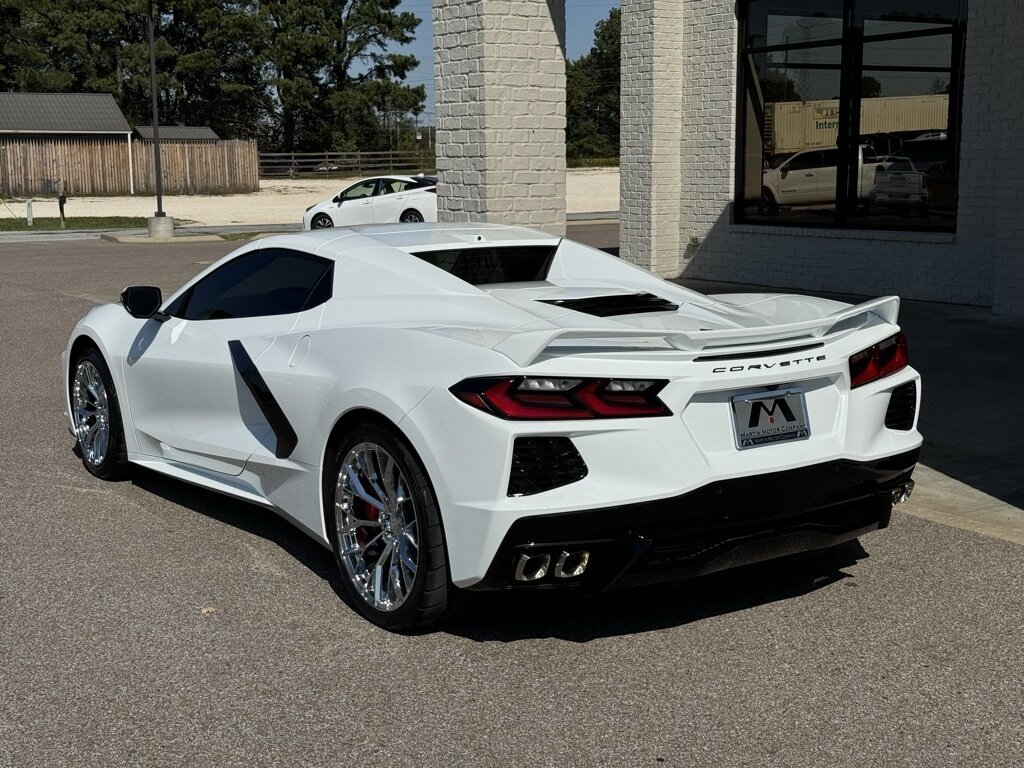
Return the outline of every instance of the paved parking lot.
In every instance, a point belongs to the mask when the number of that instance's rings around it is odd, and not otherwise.
[[[838,559],[819,559],[710,579],[677,589],[570,601],[548,596],[490,597],[445,631],[413,638],[388,634],[361,620],[341,601],[331,555],[270,513],[148,473],[114,485],[90,478],[77,461],[61,413],[58,356],[75,321],[97,302],[112,300],[126,283],[155,283],[168,291],[233,245],[130,246],[88,242],[0,245],[0,446],[0,766],[670,765],[687,766],[1024,766],[1024,547],[897,512],[891,529],[870,535]],[[1022,469],[997,443],[1002,417],[979,405],[979,431],[964,437],[965,457],[950,430],[932,449],[946,474],[977,472],[975,486],[1013,502],[1023,473],[997,484],[997,475]],[[599,227],[574,232],[585,238],[608,237]],[[1005,428],[1010,446],[1020,433]]]

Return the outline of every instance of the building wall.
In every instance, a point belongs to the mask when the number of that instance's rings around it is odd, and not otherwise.
[[[565,105],[564,0],[433,0],[437,134],[437,168],[439,176],[439,221],[486,221],[535,226],[557,234],[565,232]]]
[[[680,185],[677,181],[680,228],[677,247],[657,247],[671,244],[672,217],[651,215],[648,242],[656,246],[643,263],[661,274],[819,291],[901,295],[906,298],[992,306],[997,314],[1024,314],[1024,131],[1024,101],[1018,97],[1024,35],[1022,4],[993,0],[971,0],[969,9],[961,151],[960,200],[956,234],[805,229],[732,224],[736,144],[736,83],[738,32],[734,0],[677,3],[683,9],[679,34],[657,37],[659,45],[678,48],[681,90]],[[627,47],[625,22],[631,7],[638,11],[653,0],[623,0],[623,147],[637,137],[651,145],[653,141],[626,121],[627,93],[643,81],[649,53]],[[649,163],[650,180],[623,159],[622,250],[629,254],[634,242],[644,244],[625,198],[636,185],[651,191],[670,180],[671,172]],[[667,10],[653,22],[668,25],[679,23]],[[654,199],[655,214],[668,203]],[[659,112],[657,103],[644,109]]]
[[[683,50],[676,40],[683,21],[683,3],[673,0],[635,0],[621,5],[621,46],[632,58],[631,66],[623,68],[620,96],[620,134],[620,256],[662,274],[678,271],[678,256],[681,245],[679,190],[682,157],[678,151],[682,134],[682,102],[683,80],[680,76]]]

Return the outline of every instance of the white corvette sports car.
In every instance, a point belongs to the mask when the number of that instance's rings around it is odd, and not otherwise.
[[[198,275],[165,301],[153,287],[127,287],[120,302],[95,308],[74,328],[63,358],[67,420],[87,470],[103,479],[118,476],[134,464],[274,509],[333,551],[353,602],[367,618],[390,629],[421,627],[438,620],[465,590],[556,589],[597,590],[677,580],[788,554],[826,548],[887,525],[893,504],[907,497],[922,438],[916,429],[920,382],[896,322],[899,300],[892,296],[853,306],[820,298],[766,294],[703,295],[670,283],[615,257],[571,241],[522,228],[493,225],[422,224],[329,230],[273,237],[245,245]]]
[[[307,208],[303,216],[303,230],[377,224],[432,222],[437,221],[437,178],[419,175],[415,176],[387,176],[364,179],[349,186],[330,199]]]

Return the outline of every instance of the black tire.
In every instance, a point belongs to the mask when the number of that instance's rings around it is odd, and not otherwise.
[[[419,223],[424,221],[423,217],[418,210],[410,209],[402,213],[400,219],[400,223]]]
[[[391,631],[413,631],[427,628],[453,613],[457,604],[462,605],[461,592],[450,581],[444,537],[437,501],[425,468],[396,429],[370,421],[354,427],[328,453],[324,482],[324,506],[327,511],[327,527],[342,583],[353,606],[365,617],[378,626]],[[409,583],[400,565],[400,582],[410,584],[402,601],[392,608],[382,609],[373,604],[372,578],[375,568],[366,561],[372,545],[367,543],[362,554],[351,554],[348,560],[342,554],[343,538],[339,531],[340,517],[345,514],[338,500],[345,501],[345,491],[341,489],[339,479],[343,464],[363,445],[379,446],[395,463],[400,473],[399,480],[405,480],[415,519],[416,569],[414,578]],[[358,498],[352,497],[353,514],[358,518],[361,513],[368,518],[377,513],[377,527],[353,530],[347,535],[357,537],[360,530],[370,542],[385,535],[380,516],[391,514],[375,508]],[[354,563],[364,564],[367,584],[360,589],[354,576]],[[385,553],[379,552],[377,562],[385,562]],[[389,544],[374,545],[386,552]],[[388,533],[393,522],[398,516],[389,518]],[[396,566],[392,556],[389,571]],[[372,534],[377,530],[382,531],[379,536]],[[365,511],[359,512],[360,503]]]
[[[772,193],[766,188],[762,190],[759,207],[759,212],[763,215],[774,215],[778,213],[778,205]]]
[[[127,476],[129,468],[123,425],[120,413],[118,397],[108,367],[99,351],[91,346],[81,351],[71,365],[68,385],[73,419],[75,423],[77,449],[84,466],[92,475],[105,480],[116,480]],[[87,400],[97,401],[79,379],[79,371],[85,366],[92,366],[90,370],[95,371],[102,385],[106,398],[107,439],[105,448],[99,458],[89,447],[88,426],[97,422],[99,409],[94,409],[93,414],[84,416],[76,407],[76,391],[82,391],[82,397]]]
[[[318,213],[311,219],[311,228],[316,229],[333,228],[334,226],[333,220],[327,215],[322,213]]]

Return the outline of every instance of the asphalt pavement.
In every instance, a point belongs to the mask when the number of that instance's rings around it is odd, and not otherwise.
[[[113,300],[125,284],[147,283],[170,290],[237,244],[123,245],[91,241],[0,245],[0,695],[0,766],[524,766],[973,766],[1018,768],[1024,764],[1024,548],[1009,541],[897,512],[891,526],[837,555],[737,572],[666,590],[572,599],[547,595],[489,596],[444,631],[418,636],[395,636],[367,624],[343,603],[331,555],[270,512],[142,471],[126,482],[105,483],[88,476],[75,456],[62,416],[58,356],[74,323],[97,303]],[[1012,400],[985,402],[989,383],[964,406],[962,388],[977,387],[982,373],[958,383],[961,361],[933,375],[937,409],[976,408],[978,429],[958,448],[954,427],[926,449],[955,481],[942,500],[954,506],[963,488],[1016,508],[1021,481],[1020,431],[1000,425],[1016,417]],[[922,366],[940,367],[946,328],[961,327],[964,339],[994,329],[1007,344],[1020,339],[1020,327],[984,319],[980,311],[922,305],[909,315],[932,340],[919,342]],[[614,246],[614,228],[591,223],[571,234],[601,246]],[[1011,374],[992,349],[991,376]]]

